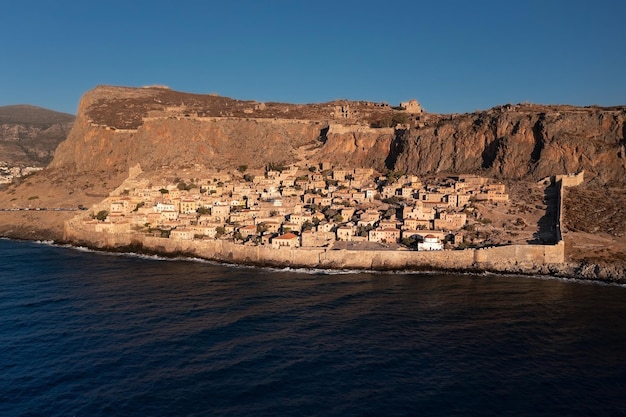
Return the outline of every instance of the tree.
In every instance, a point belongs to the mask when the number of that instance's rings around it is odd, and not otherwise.
[[[253,182],[254,178],[255,178],[254,175],[248,174],[244,174],[243,179],[248,182]]]
[[[417,245],[417,240],[412,237],[404,237],[401,239],[401,243],[405,246],[410,247],[416,247]]]
[[[301,230],[304,231],[313,229],[314,225],[311,221],[307,220],[302,224]]]
[[[243,173],[244,172],[248,169],[248,166],[244,164],[245,165],[241,165],[237,168],[239,172]]]
[[[395,205],[400,204],[398,203],[402,200],[397,196],[393,196],[382,200],[382,202],[389,204]]]
[[[177,184],[177,188],[182,191],[183,190],[190,190],[193,188],[197,188],[197,185],[192,182],[191,182],[188,184],[187,184],[183,181],[181,181]]]
[[[217,226],[219,227],[216,227],[216,236],[219,237],[223,236],[225,233],[225,227],[221,226]]]
[[[366,237],[368,236],[368,232],[373,229],[372,225],[368,224],[364,226],[362,225],[357,227],[357,235],[359,236]]]
[[[385,219],[389,219],[396,214],[396,209],[394,208],[388,208],[383,215],[383,216]]]
[[[391,184],[395,183],[398,179],[404,175],[404,172],[400,171],[392,171],[387,174],[387,184]]]
[[[399,124],[405,124],[408,122],[409,118],[408,114],[404,113],[395,113],[392,117],[392,127],[394,127]]]
[[[279,163],[274,163],[272,162],[267,165],[266,166],[265,171],[266,169],[266,173],[270,171],[274,171],[281,172],[287,168],[283,165]]]
[[[108,216],[109,212],[106,210],[101,210],[93,217],[99,221],[105,221]]]
[[[331,209],[330,206],[327,206],[322,212],[325,216],[327,220],[329,220],[339,213],[338,212],[338,211],[334,209]]]
[[[376,120],[371,123],[371,126],[375,128],[383,128],[394,127],[399,124],[406,124],[409,120],[409,115],[403,112],[401,113],[387,114]]]
[[[169,193],[169,190],[165,189],[166,188],[162,188],[159,190],[162,195],[165,194]]]

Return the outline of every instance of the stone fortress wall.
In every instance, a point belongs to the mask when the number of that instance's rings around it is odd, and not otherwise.
[[[555,245],[514,245],[476,249],[432,251],[386,250],[337,250],[325,248],[285,248],[275,249],[269,246],[253,246],[238,244],[224,240],[179,240],[147,236],[137,233],[121,233],[96,231],[94,226],[68,222],[65,231],[66,240],[96,248],[113,250],[126,247],[130,247],[162,254],[183,254],[218,261],[241,264],[321,268],[377,270],[419,270],[423,269],[476,271],[481,270],[520,272],[532,272],[543,266],[564,263],[564,245],[562,241]]]
[[[574,187],[580,185],[584,182],[584,170],[576,174],[558,175],[554,176],[554,181],[558,187],[557,218],[556,231],[557,242],[563,242],[562,229],[564,208],[563,207],[565,188],[570,187]]]

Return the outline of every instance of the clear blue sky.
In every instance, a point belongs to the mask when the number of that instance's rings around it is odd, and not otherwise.
[[[530,102],[547,104],[602,105],[626,105],[626,0],[436,1],[298,1],[294,0],[164,1],[21,0],[4,2],[0,9],[0,105],[30,104],[75,114],[81,94],[99,84],[134,86],[161,84],[176,90],[198,93],[214,93],[235,98],[300,103],[322,102],[337,99],[384,101],[393,104],[415,97],[428,111],[440,113],[467,112],[508,103]]]

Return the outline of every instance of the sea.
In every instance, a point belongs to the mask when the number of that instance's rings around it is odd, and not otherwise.
[[[257,268],[218,264],[195,259],[167,259],[147,256],[101,253],[43,243],[0,240],[0,416],[626,416],[626,286],[541,277],[442,273],[373,273],[369,272]]]

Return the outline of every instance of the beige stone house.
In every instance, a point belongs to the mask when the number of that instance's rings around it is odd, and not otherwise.
[[[194,237],[194,231],[190,229],[184,228],[176,228],[170,232],[170,237],[171,239],[182,240],[192,240]]]
[[[294,248],[299,246],[299,240],[298,236],[292,233],[286,233],[275,238],[271,239],[271,243],[272,247],[276,249],[283,248]]]
[[[375,228],[377,229],[370,230],[368,236],[368,240],[372,242],[395,243],[399,242],[401,233],[400,229],[392,228]]]
[[[335,239],[335,234],[331,232],[316,231],[310,230],[302,232],[300,237],[301,241],[301,246],[306,247],[321,247],[326,246],[332,243]]]
[[[185,198],[180,200],[180,213],[194,213],[197,211],[198,207],[198,203],[197,201],[192,199]]]
[[[467,217],[465,213],[454,213],[440,212],[438,218],[434,220],[434,228],[438,230],[457,230],[462,228],[466,223]]]
[[[222,222],[226,222],[228,219],[230,215],[230,209],[231,211],[230,205],[215,205],[211,207],[211,216],[213,220],[213,221]]]
[[[257,229],[256,225],[247,225],[239,228],[238,230],[241,235],[243,239],[245,239],[256,234],[257,233]]]
[[[352,241],[352,237],[354,236],[355,232],[354,227],[350,226],[341,226],[336,228],[336,240],[343,241]]]

